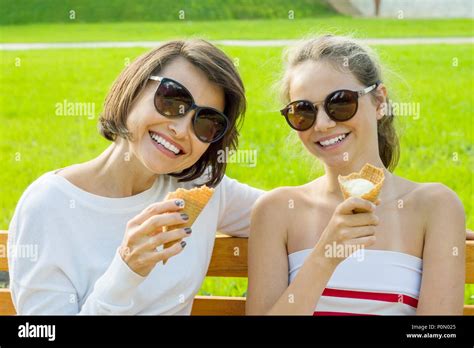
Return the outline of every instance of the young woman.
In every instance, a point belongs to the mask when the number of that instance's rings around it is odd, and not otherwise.
[[[462,204],[454,192],[439,183],[416,183],[392,174],[398,160],[398,142],[388,101],[387,89],[382,82],[381,69],[374,54],[353,40],[335,36],[325,36],[303,42],[288,53],[282,94],[289,104],[281,111],[308,151],[325,164],[325,175],[303,186],[278,188],[266,194],[257,201],[252,214],[249,253],[249,284],[247,306],[247,314],[368,315],[399,314],[463,314],[465,217]],[[366,162],[384,169],[385,180],[377,206],[359,197],[344,200],[336,178],[360,170]],[[353,214],[355,208],[364,209],[364,213]],[[351,254],[359,246],[360,252]]]
[[[14,303],[18,314],[190,314],[193,300],[205,276],[212,252],[216,229],[233,236],[247,236],[250,222],[250,208],[262,192],[227,178],[224,174],[226,163],[218,160],[220,150],[236,148],[238,132],[235,125],[245,110],[246,104],[242,82],[232,62],[222,51],[202,40],[169,42],[141,56],[123,71],[113,85],[106,99],[103,113],[100,119],[100,133],[113,143],[99,156],[87,162],[46,173],[29,186],[19,201],[9,229],[9,245],[11,249],[33,246],[37,249],[37,258],[9,257],[10,283]],[[163,226],[184,223],[188,217],[181,213],[184,201],[163,200],[166,194],[180,187],[189,188],[203,184],[215,187],[213,196],[191,229],[178,229],[161,233]],[[163,250],[164,243],[179,239],[183,241]]]

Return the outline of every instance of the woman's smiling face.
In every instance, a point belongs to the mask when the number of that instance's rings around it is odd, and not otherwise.
[[[377,127],[377,120],[383,116],[369,94],[358,98],[358,111],[350,120],[343,122],[335,122],[329,118],[321,102],[325,100],[326,96],[334,91],[344,89],[358,91],[368,87],[363,85],[350,73],[342,72],[336,69],[328,62],[308,60],[292,68],[289,92],[290,100],[308,100],[314,103],[319,103],[316,120],[313,126],[305,131],[297,132],[300,139],[308,150],[327,165],[333,167],[346,166],[348,162],[363,155],[374,151],[378,152]],[[339,139],[336,143],[331,143],[336,139]]]
[[[159,82],[150,80],[135,102],[127,119],[127,127],[133,137],[129,141],[130,150],[137,159],[150,171],[157,174],[163,174],[179,172],[195,164],[208,148],[209,144],[201,141],[196,137],[192,125],[192,121],[195,111],[191,111],[182,117],[174,118],[167,118],[159,113],[154,106],[154,96]],[[178,57],[169,62],[159,73],[160,76],[170,78],[184,85],[192,95],[196,104],[202,106],[208,106],[223,112],[225,103],[224,93],[223,89],[210,81],[203,71],[196,67],[184,58]],[[161,141],[165,140],[172,150],[179,150],[178,154],[157,143],[152,137]]]

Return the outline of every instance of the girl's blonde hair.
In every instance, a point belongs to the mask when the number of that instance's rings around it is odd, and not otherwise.
[[[341,69],[344,72],[350,71],[358,81],[365,86],[369,86],[383,80],[381,68],[377,54],[367,47],[350,38],[342,36],[324,35],[315,38],[304,40],[299,44],[286,50],[284,55],[285,69],[284,75],[280,87],[280,95],[282,100],[285,104],[290,101],[289,92],[292,68],[308,60],[315,61],[325,61],[329,63],[337,69]],[[384,117],[377,121],[377,128],[379,151],[380,157],[386,168],[393,171],[398,163],[399,157],[399,139],[394,124],[394,115],[387,96]],[[373,100],[375,100],[375,91],[371,92]]]

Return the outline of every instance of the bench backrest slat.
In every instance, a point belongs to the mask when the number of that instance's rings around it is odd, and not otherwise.
[[[247,238],[238,238],[220,235],[218,235],[215,240],[213,252],[209,266],[207,276],[224,277],[248,277],[247,266]]]
[[[466,241],[466,266],[465,273],[466,271],[465,279],[465,283],[468,284],[474,284],[474,241]]]

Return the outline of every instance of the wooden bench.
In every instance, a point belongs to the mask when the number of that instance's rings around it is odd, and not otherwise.
[[[217,236],[207,276],[216,277],[247,277],[247,239],[224,236]],[[245,297],[207,296],[196,296],[194,302],[192,310],[192,315],[245,315]],[[466,241],[466,284],[474,284],[474,241]],[[10,289],[0,289],[0,315],[15,315],[15,310],[11,298]],[[7,231],[0,231],[0,250],[6,250],[7,242]],[[7,258],[0,254],[0,271],[4,271],[8,272],[8,267]],[[474,315],[474,305],[464,305],[464,315]]]

